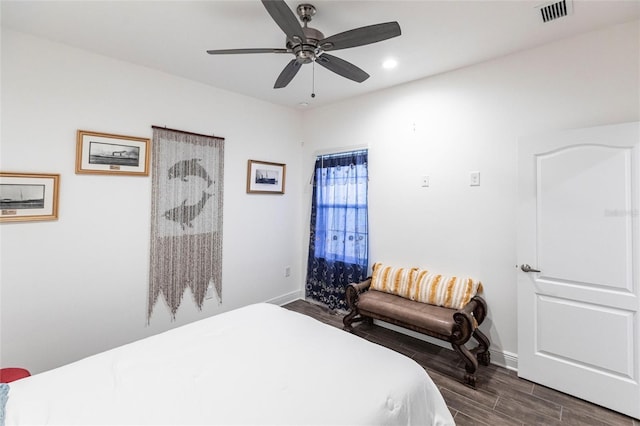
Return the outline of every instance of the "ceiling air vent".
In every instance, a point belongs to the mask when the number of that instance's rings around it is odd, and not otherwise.
[[[549,22],[557,19],[571,14],[573,10],[572,0],[562,0],[551,3],[548,3],[538,6],[543,22]]]

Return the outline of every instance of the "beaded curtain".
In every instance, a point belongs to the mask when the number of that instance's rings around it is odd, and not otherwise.
[[[224,139],[168,129],[153,127],[152,163],[152,195],[149,298],[147,320],[150,321],[153,310],[161,294],[168,307],[174,320],[186,289],[190,288],[195,304],[201,310],[209,284],[214,288],[219,302],[221,302],[223,186]]]

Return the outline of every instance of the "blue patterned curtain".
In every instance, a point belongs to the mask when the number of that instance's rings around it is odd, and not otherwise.
[[[368,267],[368,225],[367,202],[368,179],[367,150],[362,150],[344,153],[320,156],[316,158],[313,186],[313,194],[310,227],[310,238],[306,287],[306,296],[322,303],[332,309],[347,309],[345,297],[345,287],[352,282],[358,282],[366,278]]]

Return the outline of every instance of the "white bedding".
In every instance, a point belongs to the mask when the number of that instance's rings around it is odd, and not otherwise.
[[[307,425],[454,425],[453,420],[438,390],[423,368],[409,358],[303,315],[270,304],[256,304],[218,315],[39,374],[12,383],[6,408],[6,425],[191,425],[196,424]]]

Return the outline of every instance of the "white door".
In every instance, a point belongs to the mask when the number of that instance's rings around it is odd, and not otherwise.
[[[583,129],[522,139],[519,144],[518,281],[518,376],[640,419],[640,173],[640,123],[625,124]]]

